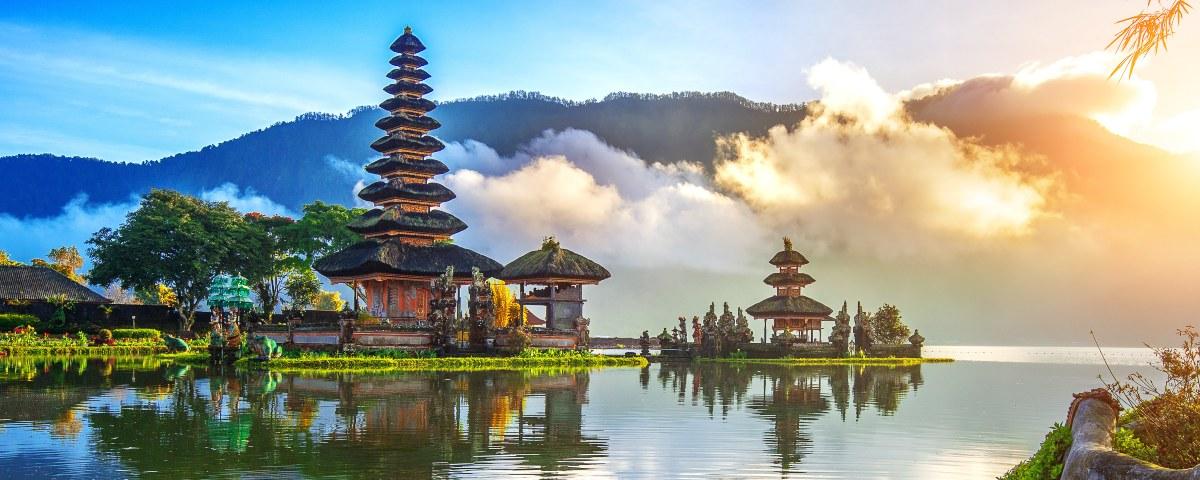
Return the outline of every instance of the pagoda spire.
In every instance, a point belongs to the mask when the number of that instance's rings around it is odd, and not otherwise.
[[[428,63],[417,54],[425,50],[423,43],[406,27],[403,34],[392,43],[391,50],[397,54],[390,62],[395,67],[387,76],[394,81],[382,90],[392,95],[379,105],[390,114],[376,122],[376,126],[384,131],[384,135],[371,144],[371,148],[381,153],[383,157],[367,165],[366,170],[383,178],[357,192],[360,198],[377,206],[347,226],[368,238],[397,238],[408,244],[427,245],[444,240],[468,227],[455,216],[436,208],[456,195],[444,185],[430,181],[435,176],[449,171],[445,164],[428,156],[442,150],[445,145],[427,133],[440,127],[440,123],[427,115],[437,105],[423,97],[433,90],[423,82],[430,77],[421,67]]]

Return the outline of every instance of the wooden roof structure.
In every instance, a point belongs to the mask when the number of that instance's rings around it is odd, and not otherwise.
[[[43,301],[52,296],[64,295],[68,300],[79,303],[110,303],[111,301],[83,285],[48,267],[36,266],[0,266],[0,299],[11,300]]]

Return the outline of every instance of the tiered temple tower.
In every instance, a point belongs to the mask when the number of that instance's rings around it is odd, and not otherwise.
[[[391,114],[375,123],[385,134],[370,146],[384,156],[364,166],[367,171],[383,177],[358,192],[359,197],[374,204],[375,208],[348,224],[348,228],[364,236],[366,240],[321,259],[313,266],[333,282],[350,284],[356,292],[356,298],[365,297],[367,311],[377,317],[403,321],[425,320],[429,309],[430,281],[450,266],[454,267],[456,283],[470,283],[473,266],[489,276],[498,272],[502,266],[488,257],[450,243],[451,236],[467,228],[466,224],[451,214],[436,208],[456,196],[447,187],[429,180],[449,170],[445,164],[428,156],[443,149],[444,144],[427,133],[440,127],[440,123],[427,115],[437,105],[422,97],[433,90],[423,82],[431,76],[422,69],[428,62],[418,55],[426,48],[407,26],[403,34],[391,44],[391,50],[397,54],[389,61],[395,68],[386,75],[395,82],[383,89],[392,96],[379,105]]]
[[[790,239],[784,237],[784,250],[777,253],[769,262],[779,270],[765,278],[764,283],[776,288],[776,295],[759,302],[745,310],[756,319],[773,320],[773,331],[777,335],[784,330],[790,331],[800,342],[815,342],[820,340],[823,321],[834,321],[828,316],[834,311],[825,305],[801,294],[801,289],[815,282],[814,278],[806,273],[798,272],[801,267],[809,262],[802,254],[793,249]]]

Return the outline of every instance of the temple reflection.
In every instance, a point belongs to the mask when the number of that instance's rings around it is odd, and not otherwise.
[[[366,478],[385,477],[420,478],[454,476],[464,467],[547,476],[589,468],[608,454],[609,439],[589,432],[583,421],[593,375],[613,375],[670,400],[704,418],[724,422],[736,414],[760,422],[766,454],[781,472],[803,471],[803,463],[821,439],[813,437],[817,421],[860,422],[873,415],[888,416],[896,413],[907,395],[924,385],[920,367],[840,366],[798,367],[710,362],[657,364],[638,370],[617,370],[594,373],[584,370],[450,372],[424,372],[386,375],[368,374],[283,375],[271,372],[186,367],[141,360],[103,359],[0,360],[0,408],[11,421],[28,422],[53,436],[87,442],[91,451],[149,477],[324,476],[351,473]],[[274,471],[270,465],[288,465],[288,471]]]
[[[894,414],[909,391],[916,391],[923,383],[920,365],[897,367],[871,366],[828,366],[796,367],[760,364],[686,363],[667,364],[660,366],[657,382],[665,389],[675,392],[679,403],[705,407],[710,416],[727,416],[732,408],[743,408],[769,421],[771,426],[764,443],[770,447],[772,456],[783,471],[791,470],[811,451],[813,443],[809,425],[830,411],[836,410],[843,422],[851,420],[857,421],[869,411],[885,416]],[[644,388],[648,380],[646,370],[640,380]],[[852,406],[854,418],[847,418]]]

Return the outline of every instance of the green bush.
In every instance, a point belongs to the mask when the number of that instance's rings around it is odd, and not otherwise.
[[[1158,457],[1156,448],[1148,446],[1135,436],[1134,432],[1128,428],[1118,427],[1115,432],[1113,439],[1113,449],[1118,452],[1126,454],[1141,460],[1153,463],[1157,463],[1160,461]]]
[[[10,332],[17,327],[26,326],[40,327],[40,321],[36,316],[28,314],[8,313],[0,313],[0,331],[5,332]]]
[[[161,340],[161,332],[155,329],[143,328],[128,328],[126,329],[112,329],[112,336],[116,341],[129,340],[151,340],[156,341]]]
[[[1037,451],[1032,457],[1018,464],[999,479],[1004,480],[1055,480],[1060,478],[1063,468],[1064,456],[1072,442],[1070,429],[1064,425],[1056,423],[1052,428]]]

